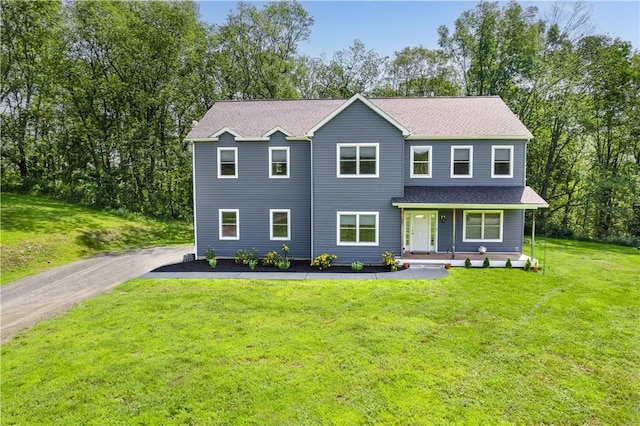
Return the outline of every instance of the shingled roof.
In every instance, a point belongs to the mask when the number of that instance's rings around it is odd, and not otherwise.
[[[425,138],[514,138],[531,139],[532,135],[503,101],[498,96],[482,97],[437,97],[415,98],[379,98],[367,99],[358,94],[350,99],[287,100],[219,101],[213,106],[187,136],[188,140],[213,138],[226,130],[241,138],[262,138],[278,127],[291,137],[309,137],[311,131],[338,110],[342,109],[354,102],[360,101],[378,110],[409,132],[408,137]]]
[[[413,205],[448,207],[454,207],[459,205],[485,207],[490,206],[504,208],[512,207],[516,209],[529,208],[543,208],[548,206],[545,200],[529,187],[462,186],[449,187],[417,186],[405,186],[404,191],[404,197],[397,197],[392,199],[392,204],[399,207]]]

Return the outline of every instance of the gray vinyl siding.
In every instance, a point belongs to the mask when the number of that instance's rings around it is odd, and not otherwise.
[[[401,246],[400,234],[401,226],[400,210],[391,205],[391,197],[402,196],[403,186],[403,156],[404,140],[400,131],[358,100],[351,105],[315,133],[312,143],[313,159],[313,222],[314,230],[312,256],[317,256],[325,252],[337,255],[336,264],[347,264],[357,260],[369,264],[380,264],[382,251],[393,251],[399,258]],[[337,178],[336,151],[338,143],[379,143],[379,178]],[[378,246],[337,246],[337,211],[360,212],[379,212],[378,233]]]
[[[406,186],[525,186],[526,141],[471,140],[445,141],[432,140],[416,141],[406,141],[404,160],[404,178]],[[451,178],[451,146],[473,146],[473,178]],[[492,146],[513,146],[513,178],[491,178],[492,162]],[[411,178],[411,146],[432,146],[432,153],[431,178]]]
[[[463,216],[464,208],[460,208],[456,210],[456,253],[471,252],[477,252],[478,246],[483,246],[487,248],[488,252],[521,252],[523,246],[524,214],[525,210],[503,210],[503,242],[463,242],[463,236],[464,222]],[[438,227],[438,252],[449,252],[452,248],[452,236],[453,230],[452,213],[452,209],[442,209],[437,212],[439,216],[444,215],[446,219],[444,223],[440,223]]]
[[[271,136],[270,142],[236,142],[231,134],[223,134],[218,142],[194,142],[195,164],[195,182],[197,249],[197,255],[202,256],[208,247],[214,247],[218,257],[233,257],[238,249],[251,250],[254,246],[262,256],[268,251],[280,251],[284,242],[290,247],[289,257],[310,259],[310,146],[308,142],[295,141],[290,142],[278,132]],[[290,148],[290,177],[286,179],[269,179],[269,147],[285,146]],[[217,147],[238,147],[238,179],[218,179],[217,174]],[[290,209],[291,241],[270,240],[269,209]],[[238,209],[240,220],[240,240],[219,240],[219,209]]]

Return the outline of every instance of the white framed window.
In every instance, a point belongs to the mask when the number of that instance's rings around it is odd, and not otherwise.
[[[240,231],[239,210],[237,209],[219,209],[219,240],[239,240]]]
[[[492,146],[492,169],[491,178],[513,178],[513,153],[514,151],[513,146]]]
[[[356,245],[377,246],[379,234],[378,229],[378,212],[337,212],[337,245]]]
[[[431,146],[411,146],[411,165],[410,178],[431,178],[431,165],[432,161],[431,156]]]
[[[289,147],[269,147],[269,178],[289,178],[289,170],[290,158]]]
[[[217,166],[218,178],[238,178],[238,155],[236,147],[217,147]]]
[[[373,177],[377,178],[379,175],[379,144],[337,144],[337,177]]]
[[[270,209],[270,240],[290,240],[291,233],[290,218],[290,209],[279,210],[275,209]]]
[[[479,211],[472,210],[468,211],[464,211],[463,241],[468,242],[501,242],[503,234],[503,211]]]
[[[451,146],[451,178],[472,178],[473,172],[473,146]]]

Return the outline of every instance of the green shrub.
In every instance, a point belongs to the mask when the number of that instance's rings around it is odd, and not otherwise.
[[[205,258],[208,260],[214,259],[215,257],[215,250],[213,247],[209,247],[206,251],[205,254]]]
[[[469,269],[469,268],[473,267],[472,266],[470,258],[466,258],[465,261],[465,268]]]
[[[488,258],[489,257],[485,257],[483,263],[483,268],[489,268],[490,266],[490,262]]]
[[[510,269],[512,268],[512,263],[510,258],[508,258],[505,265],[505,268]]]
[[[286,259],[281,261],[278,264],[278,268],[281,270],[288,270],[290,267],[290,261]]]
[[[211,268],[215,268],[217,264],[217,260],[214,256],[214,258],[208,259],[208,262],[211,267]]]
[[[270,251],[272,252],[267,252],[262,262],[264,266],[270,266],[277,267],[278,265],[283,259],[282,255],[275,251]]]
[[[258,262],[259,261],[255,259],[251,259],[248,263],[250,269],[253,270],[254,270]]]
[[[248,265],[251,260],[256,260],[256,262],[259,258],[259,255],[256,249],[254,248],[253,247],[251,252],[246,251],[248,250],[239,249],[236,253],[235,259],[235,263],[240,264]]]
[[[320,270],[326,269],[330,267],[333,261],[333,260],[338,259],[336,255],[329,254],[327,253],[323,253],[315,258],[312,263],[312,265]]]
[[[364,266],[362,262],[357,261],[352,263],[351,264],[351,269],[354,271],[360,271],[362,270]]]
[[[394,256],[393,252],[387,251],[382,254],[382,261],[383,265],[389,267],[391,271],[397,271],[398,269],[398,263]]]
[[[531,269],[531,263],[530,259],[526,259],[528,260],[526,261],[524,267],[524,271],[530,271]]]

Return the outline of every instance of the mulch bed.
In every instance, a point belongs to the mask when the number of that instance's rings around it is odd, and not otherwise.
[[[381,265],[366,265],[362,270],[357,272],[352,270],[350,266],[332,266],[321,271],[310,266],[310,260],[290,260],[291,267],[287,270],[280,270],[274,267],[265,267],[260,263],[253,271],[246,265],[238,264],[232,259],[218,259],[216,268],[212,269],[206,260],[199,260],[168,265],[156,269],[151,272],[278,272],[315,273],[319,272],[326,273],[351,273],[355,274],[362,273],[372,273],[389,272],[389,268]]]

